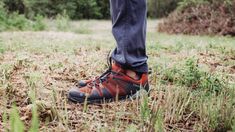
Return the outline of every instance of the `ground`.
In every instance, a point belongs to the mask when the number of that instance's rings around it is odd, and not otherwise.
[[[235,38],[229,37],[223,37],[172,35],[158,33],[156,28],[158,21],[154,20],[149,20],[148,25],[147,46],[149,58],[149,65],[152,70],[152,74],[150,76],[151,92],[149,97],[143,95],[137,100],[131,100],[109,103],[98,105],[74,104],[68,101],[66,97],[67,92],[72,85],[79,79],[87,79],[100,74],[107,68],[106,61],[109,51],[115,47],[115,42],[111,32],[111,25],[110,21],[84,20],[85,21],[74,22],[62,32],[57,30],[52,22],[48,22],[48,31],[36,32],[27,31],[21,32],[0,32],[0,131],[13,130],[17,126],[12,125],[20,122],[17,118],[17,112],[13,113],[16,108],[19,112],[19,119],[24,122],[25,130],[37,130],[37,125],[39,122],[39,131],[147,131],[230,131],[235,130],[235,104],[234,100],[235,94]],[[33,112],[36,108],[36,114]]]

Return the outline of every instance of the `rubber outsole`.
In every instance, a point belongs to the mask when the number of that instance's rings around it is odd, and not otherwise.
[[[85,104],[102,104],[109,103],[117,101],[121,101],[126,100],[126,101],[130,100],[134,100],[139,98],[142,94],[141,92],[143,91],[138,91],[138,92],[132,95],[120,96],[120,97],[105,99],[106,98],[102,99],[93,100],[89,100],[82,98],[78,98],[70,97],[72,96],[68,95],[68,100],[74,103]],[[144,90],[147,94],[148,97],[149,95],[149,93],[148,92]]]

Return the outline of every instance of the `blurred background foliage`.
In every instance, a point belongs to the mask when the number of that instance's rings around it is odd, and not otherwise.
[[[5,8],[8,12],[9,13],[14,12],[18,12],[19,14],[23,14],[28,18],[32,19],[33,17],[37,15],[41,15],[45,17],[50,17],[48,18],[54,17],[59,14],[61,14],[65,11],[66,11],[69,17],[73,19],[90,18],[95,18],[93,19],[102,18],[108,18],[107,13],[102,12],[108,10],[108,6],[107,7],[108,1],[109,0],[68,0],[70,1],[64,0],[14,0],[3,0],[4,5],[5,3]],[[103,9],[106,8],[107,8],[107,9]]]
[[[68,15],[71,19],[107,19],[110,17],[109,0],[55,0],[1,0],[1,5],[6,8],[5,9],[7,13],[18,12],[19,14],[23,14],[28,18],[32,19],[37,15],[43,15],[41,16],[52,18],[59,14],[62,14],[66,9],[66,11]],[[166,16],[177,7],[177,3],[181,0],[149,0],[148,3],[149,9],[148,13],[149,17],[153,18],[157,18]]]
[[[86,19],[110,19],[110,11],[109,0],[50,0],[0,0],[0,31],[9,30],[42,30],[46,29],[46,25],[43,23],[43,19],[47,18],[48,19],[61,19],[65,20],[69,19],[73,20]],[[148,18],[158,18],[166,16],[177,7],[177,3],[181,0],[148,0]]]
[[[202,35],[230,35],[235,36],[235,0],[148,0],[148,17],[153,19],[160,18],[166,18],[163,24],[158,25],[160,26],[159,32],[164,32],[176,34],[181,33],[185,34]],[[58,21],[60,29],[66,30],[67,20],[94,19],[110,19],[110,11],[109,0],[40,0],[0,0],[0,31],[9,30],[45,30],[47,25],[43,23],[43,19],[63,19]]]

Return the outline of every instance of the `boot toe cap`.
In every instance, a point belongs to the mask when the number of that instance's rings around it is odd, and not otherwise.
[[[85,93],[80,92],[78,88],[74,87],[70,89],[68,93],[68,99],[76,102],[84,102],[84,101],[86,97]]]

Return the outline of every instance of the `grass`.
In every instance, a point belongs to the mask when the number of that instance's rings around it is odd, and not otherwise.
[[[67,92],[76,80],[81,79],[87,79],[91,77],[99,75],[106,67],[106,57],[109,51],[116,46],[110,30],[111,24],[109,21],[101,21],[93,20],[85,21],[69,22],[65,19],[48,22],[47,29],[49,31],[36,32],[27,31],[23,32],[4,32],[0,33],[0,122],[0,131],[12,131],[16,130],[42,131],[151,131],[235,131],[235,90],[235,39],[230,37],[191,36],[179,35],[170,35],[159,33],[155,30],[157,21],[153,20],[149,20],[147,44],[149,59],[149,65],[152,69],[152,74],[150,75],[151,89],[150,97],[143,96],[138,100],[125,101],[99,105],[86,105],[74,104],[67,101],[66,96]],[[66,26],[63,21],[68,22],[70,26]],[[57,26],[61,26],[59,30]]]

